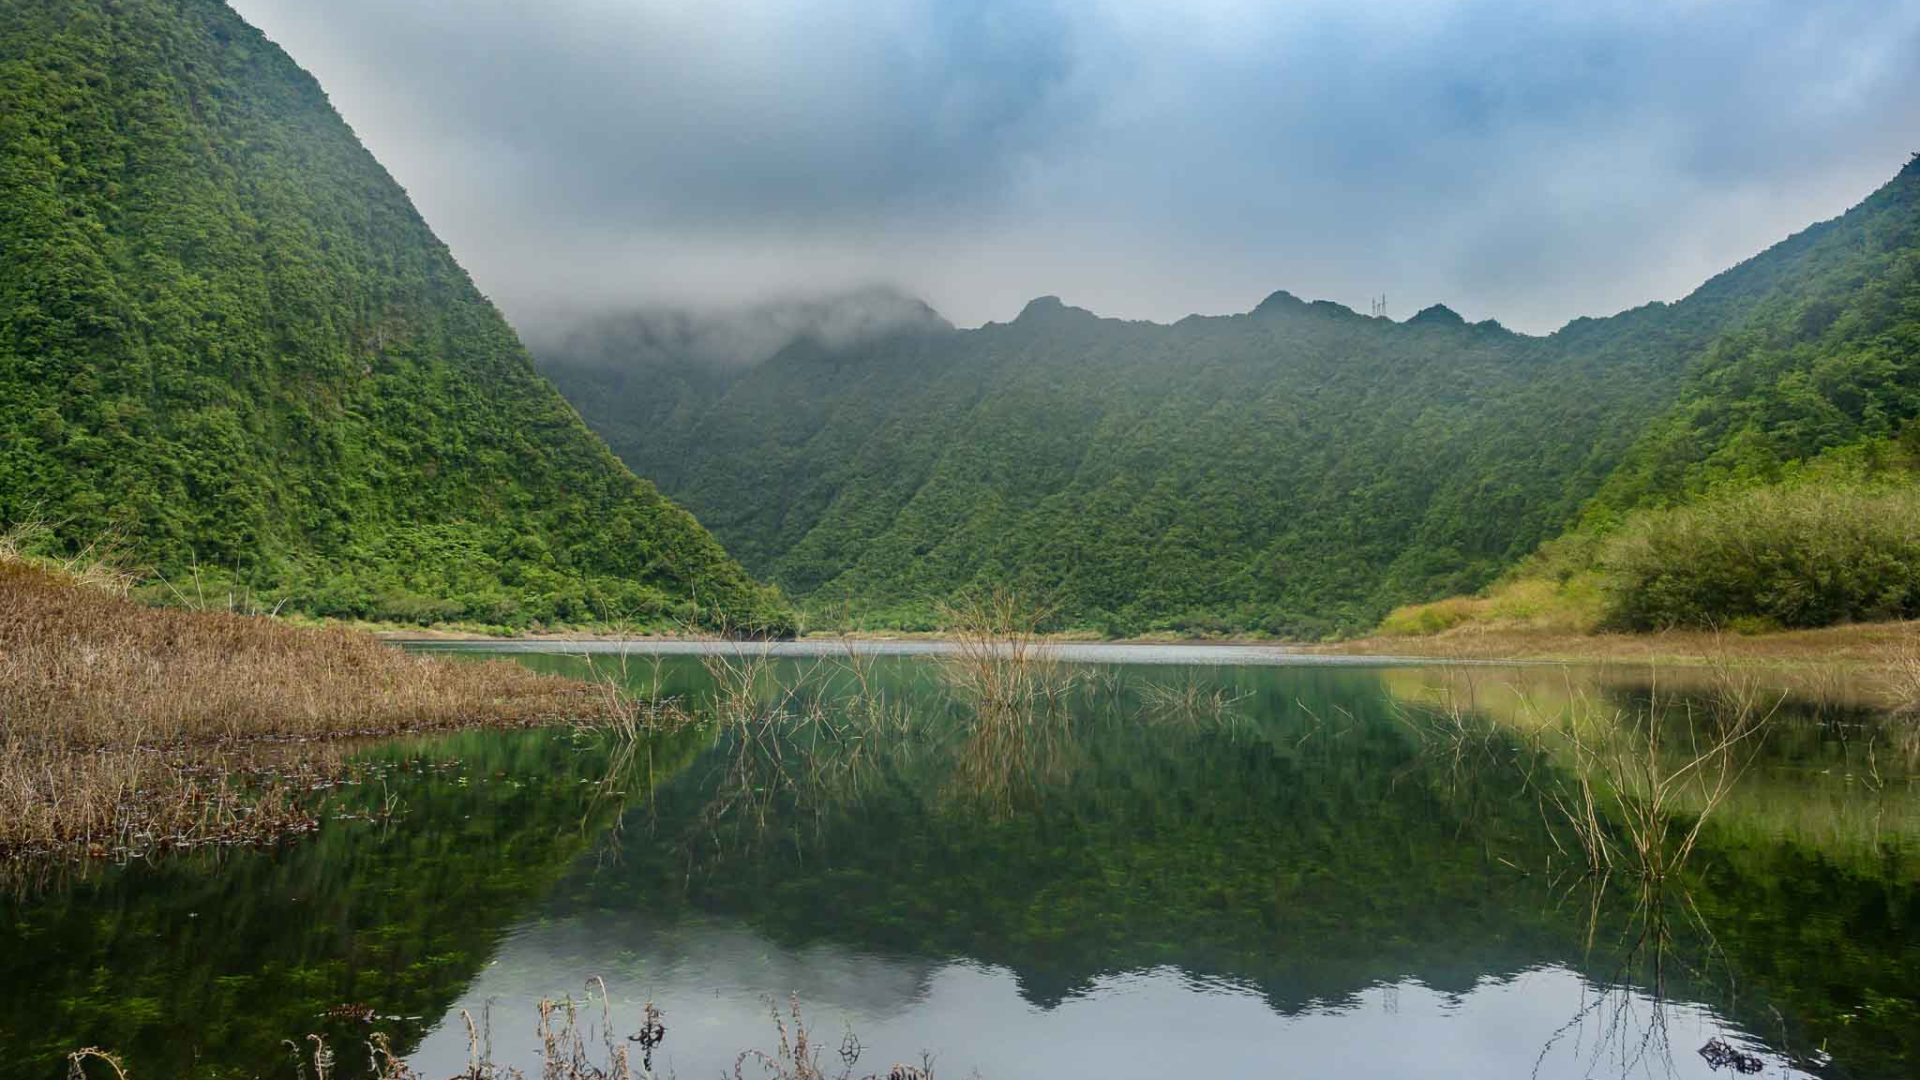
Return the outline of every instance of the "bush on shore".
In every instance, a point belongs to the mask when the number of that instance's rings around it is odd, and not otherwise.
[[[1855,484],[1805,484],[1754,488],[1631,517],[1604,548],[1601,557],[1607,578],[1608,624],[1632,631],[1682,626],[1813,628],[1841,623],[1920,618],[1920,487]]]
[[[1592,633],[1597,630],[1644,631],[1684,628],[1756,632],[1920,618],[1920,489],[1913,468],[1869,470],[1840,461],[1812,464],[1785,482],[1723,490],[1677,507],[1636,511],[1602,529],[1579,529],[1550,542],[1483,593],[1402,607],[1389,614],[1377,631],[1384,636],[1426,636],[1473,625]]]

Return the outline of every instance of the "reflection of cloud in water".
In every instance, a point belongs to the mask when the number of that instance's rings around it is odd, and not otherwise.
[[[412,1059],[430,1075],[452,1074],[465,1063],[466,1045],[458,1011],[492,1004],[495,1056],[504,1063],[532,1061],[534,1005],[542,995],[581,994],[585,977],[603,975],[613,992],[616,1024],[623,1035],[649,998],[665,1010],[668,1035],[657,1064],[684,1077],[727,1073],[740,1050],[774,1043],[767,999],[795,992],[826,1060],[850,1025],[867,1049],[860,1062],[862,1072],[932,1052],[939,1075],[1009,1080],[1028,1077],[1335,1076],[1350,1080],[1420,1077],[1718,1077],[1696,1051],[1715,1036],[1755,1052],[1760,1048],[1703,1007],[1614,990],[1599,1009],[1594,985],[1563,966],[1543,966],[1506,979],[1485,978],[1465,993],[1442,992],[1412,981],[1374,986],[1332,1005],[1283,1016],[1251,989],[1166,968],[1104,977],[1050,1010],[1028,1003],[1011,971],[963,962],[933,964],[855,953],[827,943],[789,949],[729,920],[688,919],[662,925],[616,915],[529,925],[514,933]],[[1808,1077],[1765,1053],[1768,1077]],[[1657,1022],[1665,1033],[1645,1038]]]

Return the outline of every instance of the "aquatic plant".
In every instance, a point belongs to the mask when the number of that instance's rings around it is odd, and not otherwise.
[[[1539,800],[1551,824],[1568,827],[1584,872],[1662,881],[1674,875],[1696,847],[1702,828],[1733,791],[1764,731],[1786,698],[1750,669],[1730,664],[1709,671],[1704,694],[1667,695],[1655,679],[1642,702],[1620,705],[1577,689],[1570,674],[1520,687],[1501,679],[1484,684],[1469,670],[1452,672],[1436,687],[1422,687],[1420,705],[1399,711],[1429,751],[1450,757],[1457,769],[1476,757],[1520,756],[1524,760],[1526,784]]]
[[[1624,870],[1640,878],[1658,882],[1673,876],[1687,861],[1698,842],[1702,828],[1732,790],[1750,758],[1746,751],[1780,704],[1763,699],[1750,683],[1724,686],[1718,707],[1702,712],[1683,701],[1672,718],[1657,695],[1642,709],[1618,711],[1597,724],[1570,716],[1555,734],[1564,741],[1571,776],[1544,779],[1540,790],[1574,830],[1591,871],[1608,873]]]
[[[747,1050],[737,1056],[732,1073],[733,1080],[747,1080],[750,1065],[758,1070],[753,1075],[766,1077],[770,1080],[849,1080],[865,1048],[849,1028],[837,1049],[842,1067],[836,1072],[820,1065],[821,1052],[804,1020],[798,998],[792,997],[785,1017],[777,1006],[769,1006],[777,1036],[774,1051]],[[924,1056],[920,1066],[893,1064],[885,1074],[867,1073],[861,1080],[934,1080],[931,1059]]]
[[[1210,685],[1189,672],[1181,681],[1173,685],[1149,681],[1140,690],[1144,717],[1152,722],[1197,728],[1208,727],[1220,728],[1229,727],[1243,718],[1240,708],[1248,696],[1229,687]]]
[[[944,659],[942,671],[948,683],[982,718],[1003,719],[1032,715],[1037,709],[1057,710],[1073,687],[1078,673],[1062,667],[1056,652],[1039,631],[1048,616],[1048,609],[1012,590],[996,587],[964,595],[940,609],[954,648]]]
[[[1888,650],[1888,667],[1891,673],[1887,693],[1890,711],[1903,718],[1920,719],[1920,634]]]

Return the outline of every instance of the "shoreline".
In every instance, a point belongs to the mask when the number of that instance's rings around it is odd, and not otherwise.
[[[1084,634],[1043,635],[1036,639],[1049,645],[1109,649],[1161,649],[1241,651],[1297,657],[1341,657],[1363,662],[1471,661],[1480,663],[1639,664],[1694,667],[1727,665],[1776,667],[1831,666],[1865,669],[1884,667],[1901,651],[1920,649],[1920,620],[1900,622],[1869,623],[1751,635],[1695,630],[1675,630],[1650,633],[1583,633],[1518,626],[1466,626],[1423,637],[1375,635],[1335,642],[1284,641],[1267,638],[1146,636],[1113,640]],[[711,635],[569,631],[501,636],[453,629],[373,630],[377,638],[394,645],[498,645],[505,651],[519,651],[531,645],[672,645],[675,652],[723,644],[741,647],[794,647],[805,653],[870,645],[907,654],[936,649],[960,640],[962,635],[940,632],[809,633],[781,642],[732,639]]]

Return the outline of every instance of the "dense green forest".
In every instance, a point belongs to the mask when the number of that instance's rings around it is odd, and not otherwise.
[[[1646,430],[1594,499],[1588,517],[1602,521],[1622,511],[1687,501],[1717,486],[1764,484],[1782,479],[1787,465],[1841,447],[1894,437],[1920,444],[1920,431],[1910,424],[1920,413],[1920,155],[1916,155],[1898,177],[1842,218],[1814,227],[1747,265],[1778,276],[1778,294],[1690,362],[1677,398]]]
[[[327,616],[528,626],[614,617],[784,631],[792,622],[784,599],[746,574],[769,577],[823,618],[911,628],[938,625],[940,604],[979,585],[1010,585],[1053,606],[1056,625],[1117,633],[1242,631],[1309,637],[1367,629],[1395,606],[1480,589],[1557,535],[1607,535],[1640,513],[1783,479],[1800,460],[1920,439],[1920,162],[1843,217],[1807,229],[1683,298],[1529,337],[1434,306],[1401,323],[1278,292],[1248,314],[1159,324],[1104,319],[1044,297],[1008,323],[958,331],[916,301],[875,292],[850,305],[788,305],[739,334],[719,322],[616,318],[551,337],[540,362],[632,472],[585,426],[305,72],[216,0],[22,0],[0,14],[0,528],[39,523],[54,547],[115,543],[169,584]],[[1870,597],[1838,609],[1894,612],[1910,605]]]
[[[1684,500],[1720,482],[1766,480],[1789,463],[1834,447],[1891,436],[1920,411],[1919,162],[1859,206],[1717,276],[1683,300],[1572,323],[1548,337],[1523,336],[1434,307],[1398,323],[1278,292],[1244,316],[1187,318],[1171,326],[1104,319],[1044,297],[1011,322],[969,330],[907,324],[847,345],[804,334],[763,362],[720,366],[655,348],[617,364],[618,332],[543,350],[540,362],[628,463],[690,507],[748,567],[784,586],[819,614],[881,625],[934,626],[940,602],[973,586],[1008,583],[1055,605],[1057,624],[1116,632],[1233,630],[1311,636],[1369,628],[1394,605],[1475,590],[1578,521],[1600,530],[1626,510]]]
[[[219,0],[16,0],[0,7],[0,528],[39,522],[59,547],[111,540],[168,581],[206,583],[314,614],[423,621],[456,619],[513,625],[603,617],[681,618],[778,631],[791,619],[779,594],[752,581],[695,520],[625,468],[535,369],[521,343],[302,69]]]

